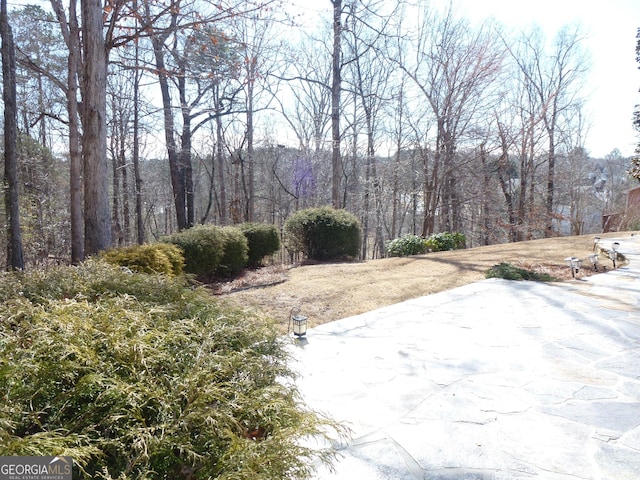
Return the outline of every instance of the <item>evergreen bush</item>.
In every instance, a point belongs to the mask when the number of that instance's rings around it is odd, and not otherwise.
[[[540,273],[515,266],[505,262],[492,266],[485,274],[485,278],[497,278],[520,281],[523,280],[550,282],[557,280],[552,276],[545,273]]]
[[[135,272],[154,274],[162,274],[172,276],[181,274],[184,267],[184,258],[179,247],[175,245],[164,243],[155,243],[110,249],[101,253],[100,257],[111,264],[126,267]]]
[[[226,226],[219,229],[223,239],[223,255],[220,261],[220,265],[215,269],[215,274],[227,277],[235,275],[247,266],[248,258],[248,243],[247,239],[240,228],[233,226]]]
[[[7,456],[72,456],[75,464],[73,477],[77,479],[175,478],[262,479],[310,478],[317,458],[330,462],[331,451],[312,448],[304,441],[308,436],[325,436],[339,426],[304,407],[292,381],[296,374],[290,369],[288,348],[273,326],[244,312],[219,305],[204,289],[188,288],[183,278],[129,273],[95,258],[75,267],[56,267],[46,271],[15,272],[0,274],[0,451]]]
[[[466,238],[464,234],[453,232],[454,233],[446,232],[440,232],[442,233],[431,234],[425,241],[426,249],[434,252],[461,249],[465,248],[466,242]]]
[[[210,225],[198,225],[186,230],[164,237],[161,241],[177,245],[181,250],[185,260],[185,264],[184,268],[185,272],[193,274],[197,276],[208,275],[212,275],[220,265],[224,252],[224,239],[220,232],[221,227]]]
[[[260,266],[264,258],[277,252],[280,247],[280,238],[278,230],[275,225],[260,223],[249,222],[238,225],[247,239],[248,245],[248,267],[255,267]]]
[[[200,225],[166,237],[162,241],[177,245],[182,251],[185,261],[184,270],[199,277],[204,277],[216,275],[227,276],[236,274],[246,266],[248,248],[246,238],[238,227],[223,227],[212,225]]]
[[[407,234],[399,238],[389,241],[386,246],[387,255],[391,257],[398,257],[416,255],[425,253],[427,249],[424,238],[420,236],[411,234]]]
[[[323,261],[358,257],[360,248],[360,226],[356,217],[347,211],[334,209],[330,207],[320,207],[301,210],[290,216],[285,223],[284,230],[286,246],[291,252],[300,252],[310,259]]]

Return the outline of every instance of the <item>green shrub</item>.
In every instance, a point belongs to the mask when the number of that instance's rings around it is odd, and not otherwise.
[[[290,216],[285,223],[284,230],[286,246],[291,252],[300,252],[311,259],[322,261],[357,257],[360,249],[360,227],[357,218],[345,210],[337,210],[330,207],[320,207],[301,210]]]
[[[305,408],[292,381],[295,375],[288,364],[289,351],[274,327],[246,313],[219,305],[204,289],[188,288],[181,277],[133,274],[99,260],[91,260],[76,267],[58,267],[45,271],[0,274],[0,450],[3,455],[72,455],[76,465],[73,478],[117,479],[138,478],[150,479],[185,478],[188,472],[197,472],[197,478],[269,479],[310,478],[315,459],[331,460],[331,453],[305,446],[308,436],[325,436],[336,424]]]
[[[248,243],[247,239],[239,227],[232,226],[228,226],[220,228],[224,246],[223,254],[218,267],[215,271],[216,275],[229,276],[234,276],[247,266],[248,258]]]
[[[179,275],[182,273],[184,266],[184,258],[178,246],[165,243],[157,243],[155,244],[149,244],[110,249],[101,253],[100,257],[111,264],[126,267],[135,272],[152,274]]]
[[[212,225],[199,225],[164,238],[162,241],[177,245],[182,251],[185,261],[185,271],[200,277],[216,275],[229,276],[237,273],[246,266],[248,248],[246,239],[240,230],[236,227],[223,227]]]
[[[280,247],[280,239],[278,230],[275,225],[270,224],[254,223],[242,223],[239,226],[247,240],[248,244],[248,266],[253,267],[259,266],[264,258],[277,252]]]
[[[555,281],[556,279],[550,275],[545,273],[540,273],[514,266],[514,265],[503,262],[492,267],[485,273],[486,278],[497,278],[520,281],[521,280],[542,281],[546,282]]]
[[[391,257],[397,257],[415,255],[425,253],[427,249],[424,238],[417,235],[407,234],[399,238],[389,241],[386,246],[387,255]]]
[[[466,238],[464,234],[458,233],[441,232],[441,233],[432,234],[425,240],[426,248],[433,252],[461,249],[465,248],[466,242]]]
[[[183,254],[185,261],[185,271],[197,276],[213,274],[220,264],[224,253],[224,239],[220,233],[221,227],[210,225],[199,225],[183,231],[166,237],[161,240],[164,242],[174,244],[180,248]]]

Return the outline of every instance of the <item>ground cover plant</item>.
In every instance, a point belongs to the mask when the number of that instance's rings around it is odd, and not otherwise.
[[[302,441],[310,436],[326,435],[333,423],[303,406],[293,383],[294,376],[285,342],[268,322],[222,304],[201,288],[188,287],[183,278],[133,273],[94,259],[79,266],[0,275],[0,450],[3,455],[71,455],[80,468],[73,473],[76,479],[180,478],[259,479],[309,478],[314,459],[330,460],[330,451],[312,448]]]
[[[513,265],[509,263],[502,262],[502,263],[492,266],[486,273],[486,278],[496,278],[519,281],[523,280],[532,281],[540,281],[549,282],[556,281],[556,278],[546,273],[541,273],[537,272]]]
[[[161,274],[170,276],[179,275],[183,272],[184,266],[184,258],[180,249],[175,245],[164,243],[156,243],[114,248],[101,252],[100,257],[108,263],[125,267],[134,272],[153,274]]]

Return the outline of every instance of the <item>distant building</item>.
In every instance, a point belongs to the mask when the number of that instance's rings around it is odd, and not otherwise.
[[[626,229],[631,229],[635,230],[640,228],[640,185],[631,189],[627,192],[626,223]]]
[[[627,199],[625,213],[614,213],[602,216],[602,230],[604,233],[630,229],[638,229],[640,226],[640,185],[627,191]]]
[[[640,185],[631,189],[627,193],[627,210],[632,210],[640,208]]]

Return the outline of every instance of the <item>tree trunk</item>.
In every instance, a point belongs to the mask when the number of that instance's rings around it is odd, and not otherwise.
[[[398,145],[394,161],[392,179],[393,188],[392,195],[392,217],[390,237],[392,240],[398,237],[398,222],[400,202],[399,181],[399,172],[401,157],[400,145]]]
[[[221,225],[226,225],[228,217],[227,202],[227,195],[225,181],[224,165],[223,142],[224,137],[221,116],[217,114],[215,118],[216,124],[216,151],[215,151],[218,174],[219,196],[219,219]],[[218,85],[215,89],[214,107],[217,113],[219,113],[222,109],[220,102]]]
[[[111,228],[108,187],[108,167],[106,143],[106,94],[107,60],[106,48],[103,30],[102,3],[98,0],[85,0],[81,3],[83,24],[82,28],[84,52],[83,73],[83,144],[84,186],[85,254],[92,255],[111,246]]]
[[[254,84],[256,72],[255,59],[251,59],[251,64],[249,68],[249,76],[247,88],[247,112],[246,116],[247,122],[247,174],[248,178],[247,182],[248,186],[245,196],[245,221],[250,222],[254,222],[255,210],[255,177],[254,168],[255,164],[254,137],[254,117],[253,113],[254,105]]]
[[[59,0],[51,0],[51,4],[69,52],[67,60],[67,80],[66,97],[69,126],[69,151],[70,211],[71,245],[71,264],[79,264],[84,258],[84,231],[82,187],[82,163],[80,117],[79,104],[79,89],[78,80],[81,76],[80,41],[80,31],[77,19],[76,0],[69,0],[69,6],[68,21],[64,8]]]
[[[524,230],[526,226],[527,215],[526,211],[527,197],[529,183],[528,162],[529,164],[528,153],[524,148],[521,153],[520,172],[520,177],[517,201],[517,216],[515,228],[515,241],[521,241],[525,239]]]
[[[8,220],[7,265],[8,270],[24,270],[24,265],[19,210],[17,150],[17,118],[15,49],[12,30],[9,24],[6,0],[2,0],[0,8],[0,34],[2,42],[1,52],[2,62],[4,113],[4,152],[5,174],[4,182],[5,196],[5,206]]]
[[[423,164],[424,181],[423,185],[424,203],[423,223],[421,235],[426,238],[435,232],[436,211],[440,203],[441,187],[440,174],[442,158],[440,148],[436,145],[436,151],[432,163],[432,167],[430,171],[429,166],[429,153],[426,147],[421,153]]]
[[[554,208],[555,173],[555,162],[556,158],[555,151],[555,118],[551,118],[552,126],[548,129],[549,141],[548,164],[547,181],[546,204],[546,217],[547,221],[545,231],[546,238],[554,236],[553,228]]]
[[[393,197],[392,214],[391,239],[398,238],[400,231],[398,224],[398,219],[400,206],[399,179],[399,173],[402,157],[403,124],[404,112],[404,83],[402,83],[398,98],[398,109],[396,141],[396,152],[393,170]]]
[[[164,60],[157,60],[157,65],[159,81],[163,101],[164,121],[164,130],[170,169],[170,174],[174,198],[174,204],[176,211],[176,217],[178,229],[182,230],[187,228],[186,203],[184,188],[184,183],[179,165],[180,163],[177,148],[174,137],[174,124],[169,91],[168,80],[164,71]]]
[[[188,228],[187,208],[185,187],[184,170],[180,166],[180,158],[174,136],[174,119],[172,109],[167,73],[164,58],[164,43],[168,34],[157,35],[152,33],[151,38],[154,53],[156,72],[159,83],[163,105],[164,132],[169,164],[178,231]],[[146,21],[150,24],[153,22],[149,4],[145,1],[144,5]]]
[[[195,217],[194,208],[193,175],[191,151],[192,147],[191,116],[191,110],[187,102],[186,93],[186,77],[184,67],[181,67],[182,73],[178,79],[178,85],[182,116],[181,148],[178,155],[178,166],[183,184],[181,187],[185,199],[186,217],[186,228],[190,228],[194,225]]]
[[[365,167],[364,192],[363,197],[362,231],[361,260],[367,260],[368,251],[369,229],[370,208],[371,186],[371,159],[367,156]],[[354,155],[356,155],[357,149],[357,135],[354,131],[353,147]]]
[[[207,204],[202,215],[199,220],[199,223],[203,224],[206,223],[214,203],[215,193],[215,173],[216,169],[215,164],[216,161],[215,148],[216,143],[210,157],[211,161],[211,165],[210,170],[205,163],[204,166],[205,171],[208,178],[207,199]]]
[[[491,237],[490,233],[492,229],[491,220],[490,189],[490,181],[488,155],[486,148],[486,142],[483,141],[480,145],[479,150],[483,174],[483,185],[481,193],[482,202],[481,209],[481,238],[480,245],[491,245]]]
[[[508,238],[510,242],[517,242],[517,235],[518,225],[513,196],[510,185],[509,162],[509,157],[508,146],[505,133],[501,131],[499,133],[501,144],[501,155],[498,161],[497,170],[497,174],[501,189],[504,197],[507,210],[508,222]]]
[[[342,0],[331,0],[333,5],[333,36],[332,69],[331,106],[332,153],[332,203],[335,209],[342,206],[340,191],[341,191],[341,158],[340,145],[341,141],[340,122],[341,71],[341,43],[342,27],[341,23],[342,7]]]
[[[121,166],[121,160],[116,152],[117,151],[118,136],[114,128],[111,135],[112,165],[112,198],[113,196],[111,212],[113,229],[114,243],[116,246],[120,246],[124,245],[123,229],[120,220],[120,194],[121,196],[119,177],[119,170]],[[119,120],[113,119],[114,122]]]
[[[142,180],[140,168],[139,128],[140,129],[139,111],[140,81],[142,73],[138,71],[139,61],[139,46],[137,41],[134,45],[135,51],[135,56],[136,68],[134,72],[134,97],[133,101],[134,105],[133,120],[133,160],[135,183],[136,224],[137,242],[141,246],[145,241],[145,234],[142,201]],[[134,10],[137,11],[137,1],[134,1]]]
[[[70,195],[71,251],[71,258],[72,264],[77,264],[84,260],[84,227],[83,210],[82,151],[81,147],[82,139],[80,128],[80,114],[78,100],[78,73],[80,69],[80,55],[79,30],[75,8],[75,0],[71,0],[69,17],[70,31],[70,49],[68,61],[68,74],[67,107],[69,119]]]

